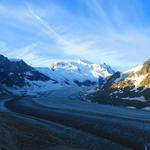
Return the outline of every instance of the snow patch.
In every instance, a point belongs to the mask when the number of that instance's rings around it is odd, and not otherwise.
[[[12,62],[18,62],[22,60],[20,59],[12,58],[8,59]]]
[[[131,106],[127,106],[127,108],[132,109],[136,109],[136,107]]]
[[[116,83],[124,79],[125,78],[125,74],[121,73],[120,72],[120,77],[115,80],[114,82]]]
[[[150,107],[144,107],[143,110],[147,110],[150,111]]]
[[[30,72],[26,72],[25,75],[30,76],[32,76],[32,73]]]
[[[143,102],[146,102],[145,97],[143,96],[139,97],[131,97],[133,98],[129,97],[124,97],[120,99],[131,100],[135,100]]]

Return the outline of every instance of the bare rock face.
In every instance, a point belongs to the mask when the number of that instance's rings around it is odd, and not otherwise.
[[[141,75],[150,74],[150,59],[144,63],[142,69],[137,72],[140,76]]]

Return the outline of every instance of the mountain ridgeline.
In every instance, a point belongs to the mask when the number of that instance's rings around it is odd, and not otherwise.
[[[50,77],[51,77],[56,80],[63,85],[76,85],[80,87],[85,86],[98,86],[98,84],[103,85],[105,81],[106,77],[111,76],[115,71],[109,66],[105,64],[94,64],[88,61],[83,60],[79,60],[77,61],[58,62],[56,62],[52,63],[50,68],[37,68],[37,70],[44,74],[45,74]]]
[[[13,60],[15,59],[10,60],[2,55],[0,55],[0,82],[1,84],[5,84],[7,86],[17,86],[21,87],[27,85],[25,84],[30,84],[26,81],[28,80],[31,81],[35,81],[39,80],[44,81],[50,80],[50,78],[39,72],[32,67],[28,65],[22,60]]]
[[[133,106],[142,107],[150,105],[149,103],[150,97],[150,60],[146,61],[143,65],[139,66],[125,72],[116,72],[109,66],[105,64],[94,64],[90,62],[83,60],[74,61],[58,62],[53,63],[50,68],[36,68],[32,67],[26,63],[22,60],[10,59],[0,54],[0,94],[9,93],[35,95],[38,93],[47,92],[61,88],[66,87],[73,88],[71,87],[81,88],[81,90],[87,88],[88,90],[95,89],[95,92],[88,94],[88,99],[94,102],[102,103],[107,104]]]
[[[102,86],[103,85],[106,79],[106,77],[111,76],[114,72],[111,68],[111,67],[105,64],[100,65],[91,63],[87,61],[79,60],[80,61],[64,62],[56,62],[52,64],[50,68],[36,68],[32,67],[26,63],[22,60],[12,59],[10,59],[2,55],[0,55],[0,93],[2,94],[11,92],[17,94],[35,94],[43,92],[48,92],[54,89],[57,89],[61,87],[74,86],[81,87],[98,87],[99,82]]]
[[[144,65],[138,66],[128,71],[121,73],[122,72],[117,72],[107,79],[107,81],[103,87],[98,91],[89,95],[89,98],[96,102],[103,103],[126,105],[133,104],[137,106],[138,107],[143,107],[143,105],[149,105],[150,95],[150,59],[143,64]]]

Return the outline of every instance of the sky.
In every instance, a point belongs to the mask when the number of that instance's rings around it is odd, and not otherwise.
[[[110,65],[117,70],[121,70],[122,71],[143,63],[145,61],[150,58],[150,1],[146,0],[0,0],[0,53],[11,58],[19,58],[23,59],[28,63],[33,66],[47,67],[54,61],[85,59],[95,63],[105,63]]]

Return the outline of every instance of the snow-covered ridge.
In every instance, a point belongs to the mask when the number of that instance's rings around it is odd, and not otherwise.
[[[149,74],[143,75],[141,75],[139,76],[135,74],[135,75],[131,77],[128,77],[124,80],[127,81],[129,80],[133,82],[131,83],[134,83],[135,87],[137,88],[140,84],[148,75]]]
[[[10,59],[2,55],[0,55],[1,59],[0,66],[1,77],[0,80],[2,85],[3,83],[3,88],[6,89],[12,93],[21,94],[35,94],[43,92],[48,92],[54,89],[61,88],[59,87],[64,87],[87,88],[96,88],[100,85],[103,85],[106,78],[114,73],[114,72],[109,65],[103,64],[101,65],[92,63],[88,61],[84,60],[57,62],[52,63],[49,68],[34,68],[22,60],[20,59]]]
[[[115,80],[114,82],[116,83],[121,81],[124,80],[125,82],[130,81],[135,85],[135,88],[139,88],[138,87],[143,80],[149,75],[147,74],[143,74],[145,75],[140,74],[139,76],[138,71],[140,71],[143,67],[143,65],[138,65],[140,66],[137,66],[133,68],[122,73],[120,73],[120,77]],[[133,75],[130,75],[131,74]]]
[[[124,97],[120,99],[131,100],[135,100],[143,102],[147,102],[146,101],[144,96],[139,96],[141,97],[131,97],[133,98],[129,97]]]
[[[109,66],[104,63],[105,64],[98,64],[92,63],[88,61],[82,60],[77,60],[77,61],[61,62],[56,62],[52,64],[51,65],[51,69],[56,70],[56,71],[59,70],[63,69],[64,70],[73,72],[77,72],[85,75],[92,76],[95,78],[103,77],[107,77],[113,74],[114,72],[114,70]]]
[[[95,64],[88,61],[82,60],[78,60],[76,61],[65,61],[55,62],[50,65],[50,68],[36,68],[38,71],[46,75],[55,80],[56,80],[63,85],[64,84],[70,85],[79,84],[83,84],[85,87],[88,83],[88,87],[90,84],[91,86],[96,85],[98,86],[98,82],[99,78],[105,78],[112,75],[114,72],[111,68],[111,67],[105,64],[99,65],[100,64]]]

